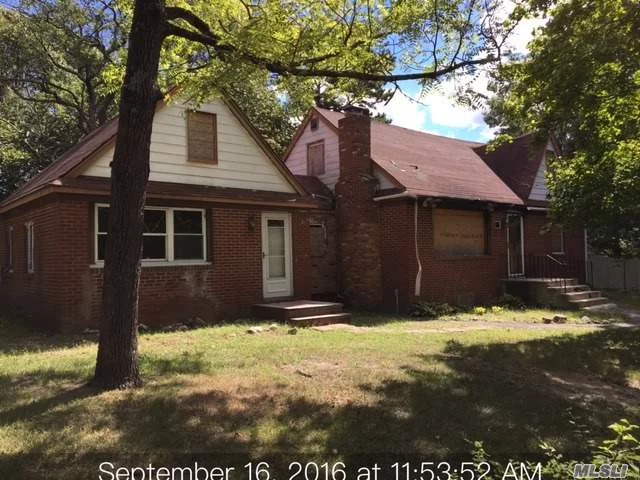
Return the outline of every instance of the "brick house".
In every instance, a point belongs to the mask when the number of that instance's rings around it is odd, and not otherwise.
[[[300,181],[278,159],[233,102],[219,99],[193,110],[182,102],[160,103],[154,121],[151,145],[151,169],[146,206],[140,305],[141,321],[150,325],[177,322],[196,315],[209,322],[248,314],[251,304],[273,298],[309,298],[311,294],[310,223],[326,225],[325,218],[333,216],[327,202],[309,195]],[[103,258],[109,198],[109,177],[117,126],[116,119],[83,138],[79,144],[0,204],[0,256],[1,260],[0,301],[3,310],[20,315],[39,327],[54,330],[73,330],[96,326],[101,311]]]
[[[210,322],[249,315],[252,304],[284,299],[339,298],[352,307],[404,311],[418,299],[474,304],[492,301],[501,293],[501,279],[527,274],[536,267],[525,260],[534,255],[584,255],[583,233],[550,228],[546,217],[545,152],[532,152],[529,136],[495,152],[486,152],[480,144],[425,134],[372,121],[359,110],[344,114],[314,108],[303,121],[282,163],[231,100],[216,100],[195,108],[182,102],[160,103],[155,117],[151,145],[151,169],[146,208],[140,299],[140,320],[149,325],[177,322],[196,316]],[[83,138],[80,143],[0,204],[0,307],[48,330],[75,330],[97,325],[101,310],[103,257],[109,201],[110,166],[117,129],[116,119]]]
[[[546,186],[546,159],[557,152],[552,140],[545,148],[534,148],[532,134],[490,152],[481,144],[427,134],[370,120],[365,112],[355,110],[346,114],[315,108],[305,118],[284,158],[285,164],[296,175],[314,175],[334,194],[339,271],[338,289],[351,304],[364,308],[383,308],[390,311],[406,311],[409,305],[420,299],[465,304],[477,304],[495,300],[502,292],[502,278],[569,275],[584,279],[585,232],[581,229],[571,230],[551,225],[548,216],[548,194]]]

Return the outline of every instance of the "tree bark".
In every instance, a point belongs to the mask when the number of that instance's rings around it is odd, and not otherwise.
[[[153,119],[157,101],[161,98],[157,85],[160,52],[167,28],[164,0],[135,0],[125,77],[120,99],[118,132],[111,170],[111,198],[108,228],[108,238],[105,255],[103,298],[103,313],[100,329],[97,362],[93,384],[108,389],[136,387],[142,385],[138,361],[138,293],[140,276],[145,194],[149,176],[149,154]]]

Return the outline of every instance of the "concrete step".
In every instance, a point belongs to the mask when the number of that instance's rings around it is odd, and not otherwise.
[[[576,291],[564,293],[560,293],[566,300],[571,301],[576,300],[580,300],[592,298],[601,297],[601,292],[592,290],[586,290],[582,291]]]
[[[606,311],[615,310],[619,308],[617,304],[613,303],[605,303],[603,304],[596,305],[584,307],[583,306],[582,310],[589,311]]]
[[[546,284],[550,287],[557,287],[565,285],[568,286],[579,285],[579,280],[576,278],[564,278],[566,279],[549,280]]]
[[[304,327],[328,325],[339,323],[349,323],[351,319],[351,313],[337,313],[322,315],[316,315],[297,317],[290,318],[287,323],[294,326]]]
[[[569,303],[577,308],[581,308],[597,306],[609,303],[609,299],[605,297],[594,297],[590,298],[577,300],[570,300]]]
[[[277,320],[285,322],[294,317],[303,317],[341,313],[343,310],[343,304],[335,302],[307,301],[295,301],[268,303],[252,305],[252,316],[259,318]]]
[[[557,293],[562,293],[579,292],[586,291],[590,290],[590,286],[581,284],[575,284],[571,285],[567,285],[566,287],[562,286],[548,286],[547,289],[552,292]]]

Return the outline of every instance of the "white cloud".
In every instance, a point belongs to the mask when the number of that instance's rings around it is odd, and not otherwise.
[[[488,74],[486,70],[482,70],[473,78],[461,76],[440,83],[437,88],[423,95],[415,95],[415,99],[410,98],[406,95],[398,92],[388,104],[379,106],[377,112],[383,112],[392,119],[393,124],[407,128],[439,134],[450,133],[454,130],[464,130],[479,140],[488,141],[494,136],[495,129],[489,128],[484,121],[482,111],[470,108],[456,102],[456,91],[460,86],[469,87],[474,91],[486,95],[492,94],[488,90]],[[510,35],[507,46],[511,51],[522,54],[527,53],[527,45],[532,38],[534,29],[543,25],[547,20],[540,18],[522,20]],[[514,1],[508,1],[504,3],[504,16],[508,15],[515,5]]]
[[[385,113],[388,117],[392,119],[394,125],[416,130],[423,130],[426,122],[428,113],[426,108],[419,103],[398,92],[387,105],[381,104],[376,109],[378,113]]]

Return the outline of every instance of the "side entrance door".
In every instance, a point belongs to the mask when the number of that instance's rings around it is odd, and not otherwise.
[[[506,220],[507,222],[507,252],[508,274],[510,277],[515,276],[524,276],[524,246],[523,223],[523,217],[519,214],[507,214]]]
[[[293,296],[291,224],[291,216],[287,213],[262,213],[262,254],[263,276],[263,292],[265,298]]]

